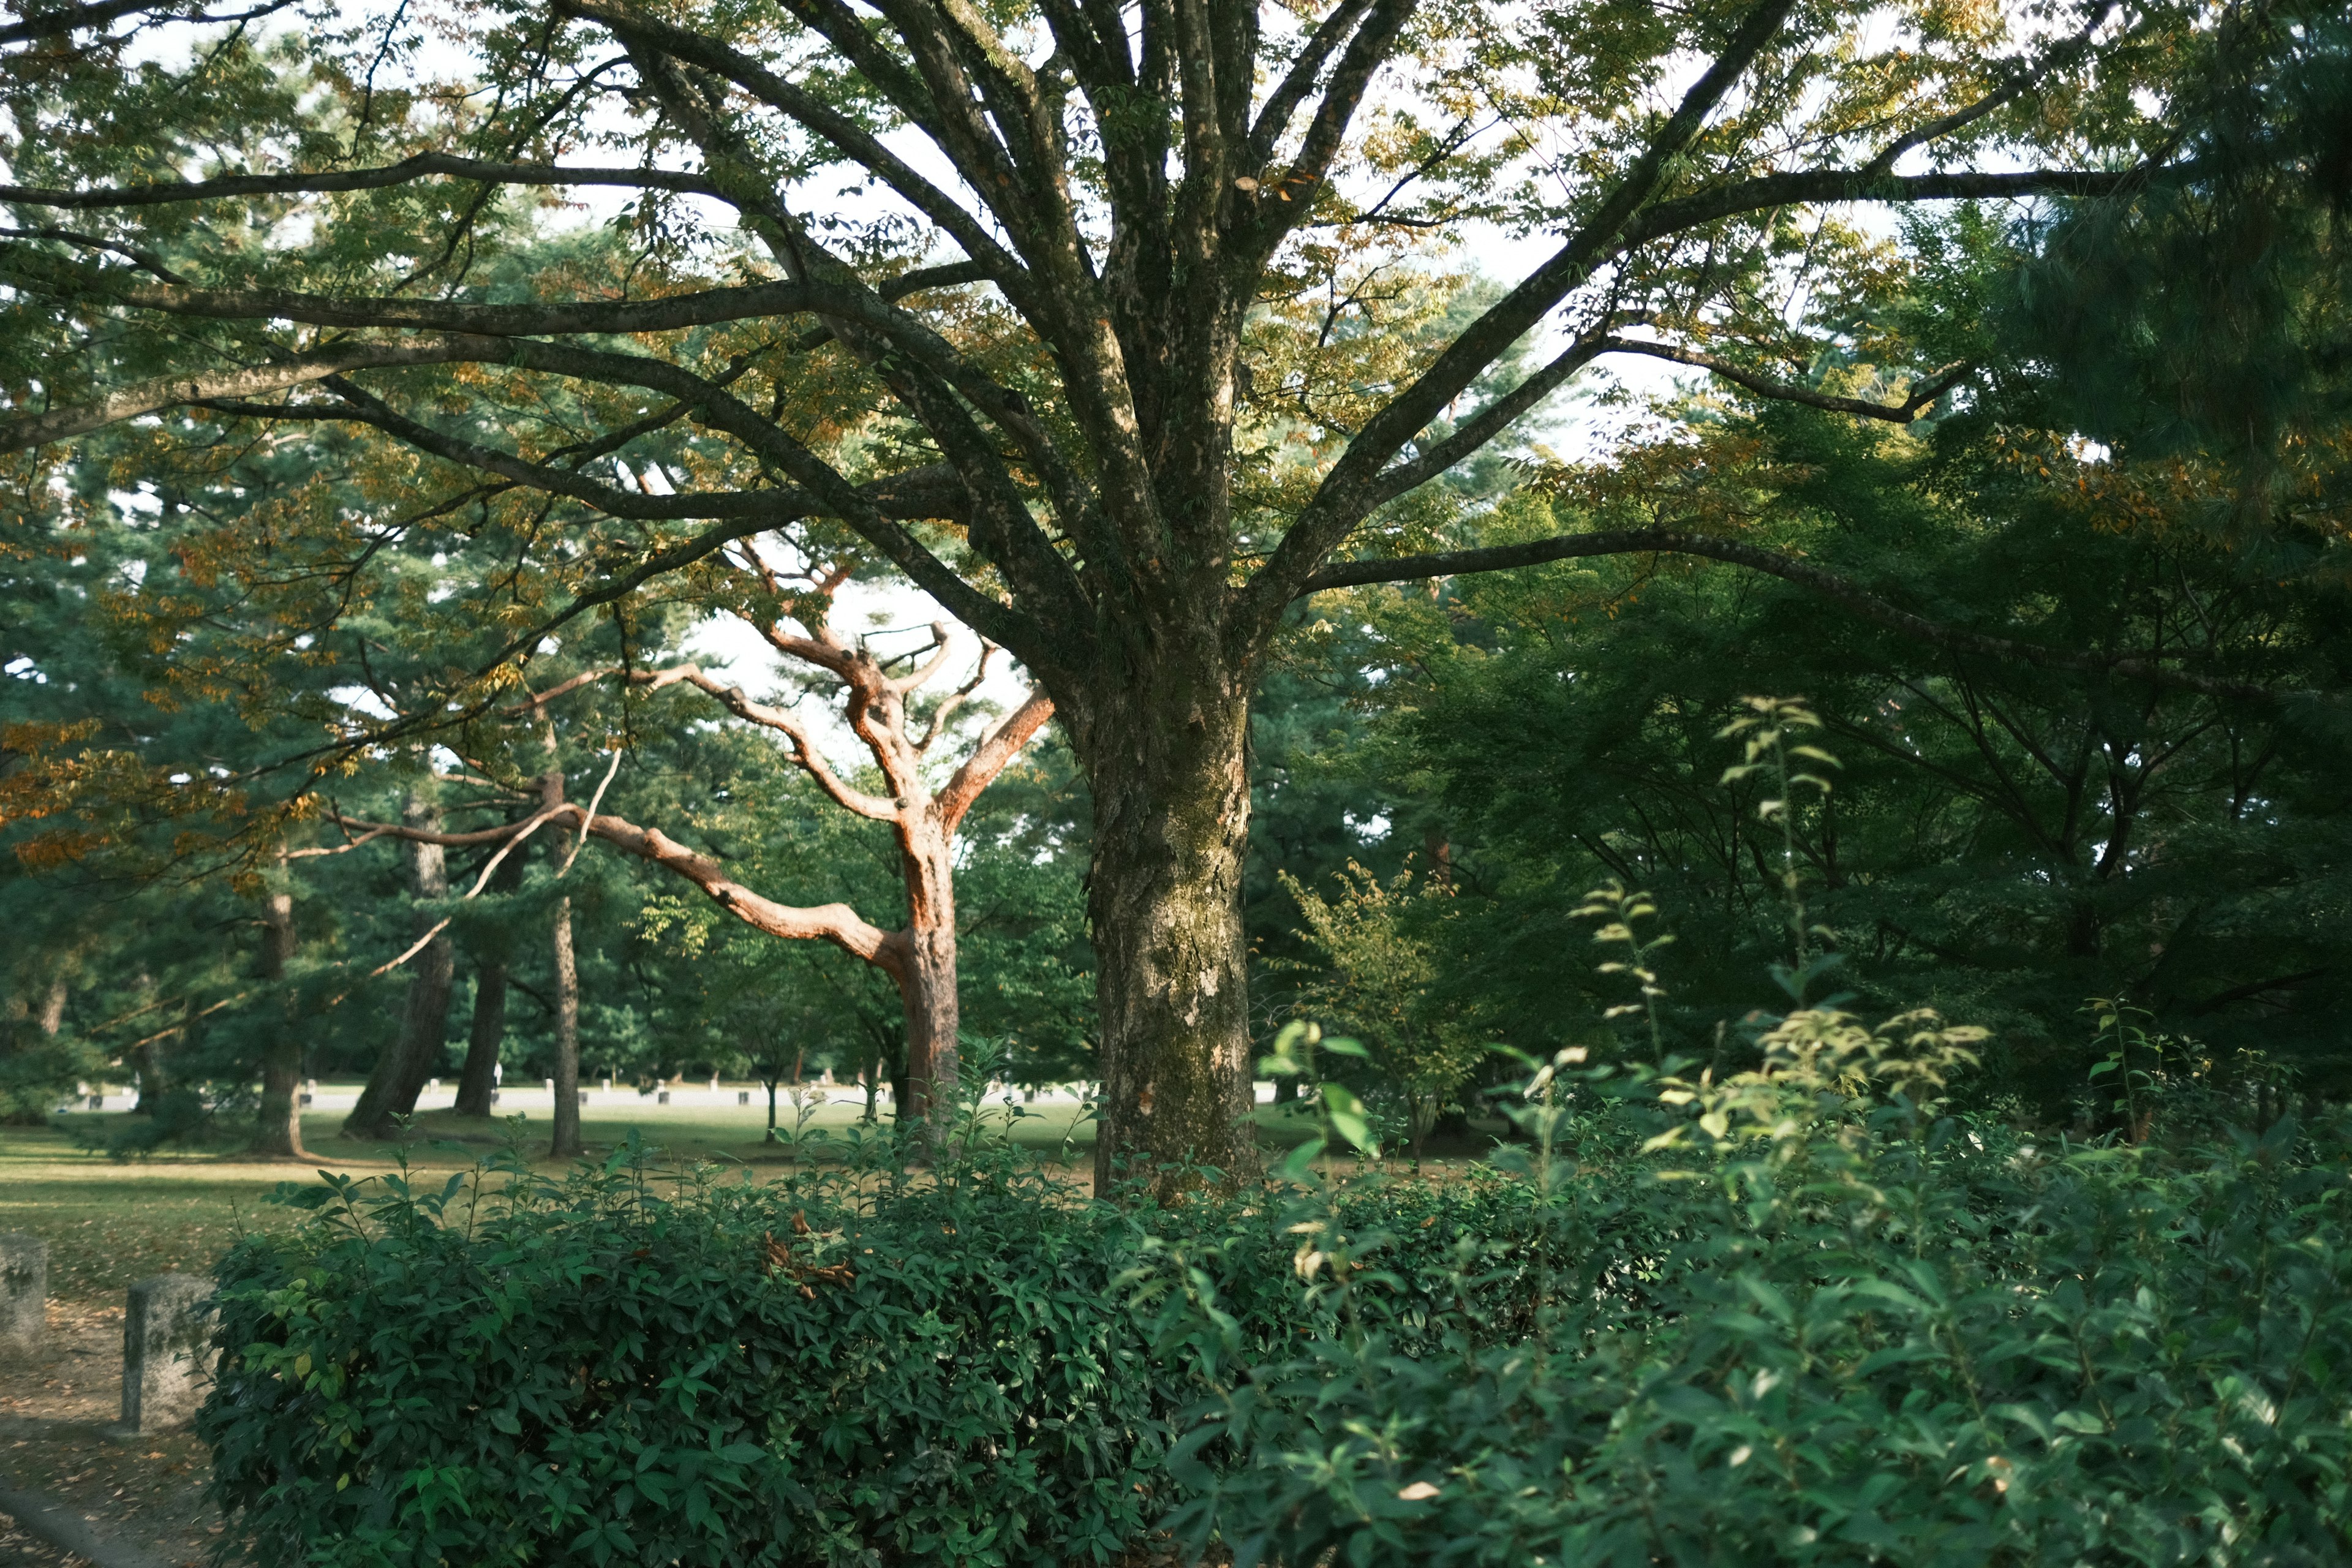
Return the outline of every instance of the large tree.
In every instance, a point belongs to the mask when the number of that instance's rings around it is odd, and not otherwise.
[[[1248,701],[1266,648],[1294,601],[1325,584],[1502,567],[1559,555],[1677,550],[1774,565],[1761,551],[1664,528],[1422,556],[1384,509],[1475,455],[1603,354],[1665,356],[1777,388],[1806,356],[1773,302],[1870,247],[1833,216],[1842,204],[2094,194],[2163,181],[2195,148],[2168,116],[2208,12],[2168,3],[1960,8],[1924,0],[1706,0],[1685,7],[1475,0],[884,0],[641,5],[510,0],[444,20],[419,5],[319,37],[306,55],[247,7],[175,55],[130,41],[187,7],[114,3],[49,8],[7,26],[13,210],[0,276],[17,293],[5,447],[33,450],[117,421],[168,413],[165,434],[205,441],[236,421],[331,418],[366,425],[467,473],[449,489],[530,494],[601,601],[736,538],[814,516],[836,520],[970,626],[1021,659],[1052,700],[1093,789],[1092,880],[1105,1091],[1099,1157],[1248,1165],[1246,956],[1241,916]],[[1253,312],[1319,252],[1501,229],[1543,237],[1544,258],[1445,338],[1349,388],[1345,419],[1297,399],[1307,483],[1237,488],[1237,403],[1263,396],[1243,359]],[[631,267],[478,284],[513,192],[627,192]],[[1959,368],[1887,365],[1892,400],[1813,398],[1905,418],[1957,382]],[[812,354],[871,397],[872,418],[846,441],[837,407],[801,395]],[[436,85],[404,67],[436,23],[470,54],[466,80]],[[1482,377],[1533,332],[1550,334],[1539,369],[1482,397]],[[2271,11],[2227,26],[2300,34]]]

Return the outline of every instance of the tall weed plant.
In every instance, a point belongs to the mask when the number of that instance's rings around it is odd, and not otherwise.
[[[1337,1231],[1333,1194],[1318,1186],[1295,1205],[1290,1228],[1326,1255],[1300,1258],[1298,1289],[1339,1261],[1325,1290],[1349,1296],[1341,1327],[1289,1358],[1255,1363],[1238,1342],[1208,1379],[1175,1451],[1184,1540],[1253,1563],[2103,1563],[2323,1564],[2352,1560],[2346,1466],[2352,1454],[2352,1275],[2343,1128],[2278,1124],[2201,1148],[2038,1148],[1990,1139],[1939,1110],[1932,1082],[1965,1047],[1930,1019],[1871,1029],[1832,1011],[1793,1013],[1770,1033],[1764,1066],[1723,1084],[1561,1064],[1532,1097],[1520,1179],[1538,1191],[1541,1268],[1524,1335],[1469,1309],[1399,1326],[1381,1275],[1381,1233]],[[1643,1132],[1643,1159],[1590,1165],[1554,1137],[1579,1104]],[[1462,1301],[1484,1299],[1478,1251],[1464,1248]]]

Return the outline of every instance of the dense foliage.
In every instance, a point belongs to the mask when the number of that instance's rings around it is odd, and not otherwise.
[[[1162,1207],[1080,1200],[980,1141],[911,1177],[878,1142],[834,1171],[763,1185],[653,1169],[635,1149],[558,1184],[509,1166],[434,1190],[337,1182],[306,1194],[323,1213],[296,1237],[249,1240],[221,1268],[223,1377],[199,1424],[217,1453],[216,1491],[259,1539],[265,1563],[1110,1563],[1160,1536],[1244,1563],[2334,1563],[2351,1546],[2352,1199],[2340,1124],[2228,1127],[2244,1105],[2176,1094],[2147,1145],[2033,1146],[1997,1121],[1938,1110],[1978,1037],[1915,1013],[1871,1028],[1840,1013],[1800,1008],[1759,1037],[1760,1067],[1720,1079],[1552,1063],[1522,1088],[1524,1142],[1487,1171],[1444,1184],[1318,1171],[1320,1139],[1292,1158],[1294,1186]],[[1339,1091],[1323,1110],[1333,1145],[1365,1134]]]
[[[712,921],[686,885],[602,846],[575,857],[576,835],[546,834],[519,847],[488,886],[477,886],[500,846],[478,843],[450,853],[448,897],[419,894],[403,845],[331,821],[332,816],[399,822],[407,801],[458,833],[509,825],[524,814],[448,749],[528,776],[555,755],[588,798],[618,754],[600,804],[721,859],[770,897],[812,904],[845,900],[895,923],[907,900],[886,835],[836,812],[778,746],[692,692],[579,689],[533,724],[501,708],[332,768],[320,759],[354,735],[413,718],[436,669],[497,644],[500,626],[435,610],[494,573],[499,541],[455,529],[376,542],[363,584],[334,553],[240,562],[223,538],[297,503],[287,472],[353,464],[348,447],[326,438],[141,467],[137,490],[110,489],[132,457],[94,442],[67,487],[12,514],[0,571],[9,658],[0,703],[9,747],[0,774],[0,899],[19,931],[0,1028],[0,1114],[40,1121],[79,1079],[202,1094],[197,1112],[245,1110],[257,1063],[275,1039],[296,1035],[304,1076],[365,1075],[394,1041],[412,968],[382,969],[443,918],[457,970],[431,1073],[455,1080],[470,1037],[487,1034],[518,1077],[551,1071],[555,984],[547,933],[554,898],[570,895],[577,936],[583,1070],[647,1084],[686,1073],[898,1075],[904,1037],[896,987],[851,960]],[[1087,1068],[1087,977],[1066,751],[1049,743],[1024,755],[966,821],[963,859],[970,1027],[1004,1047],[1028,1081],[1076,1078]],[[544,649],[533,681],[548,685],[597,668],[710,658],[700,601],[639,604],[628,616],[581,624]],[[820,710],[833,699],[824,684],[745,673],[753,694]],[[289,899],[286,951],[271,952],[270,893]],[[364,505],[369,483],[351,474],[332,489],[336,505]],[[994,712],[986,700],[966,704],[957,724]]]
[[[329,1215],[294,1242],[249,1241],[223,1266],[223,1342],[232,1350],[199,1430],[215,1448],[217,1491],[257,1532],[265,1562],[351,1563],[954,1562],[1014,1563],[1108,1560],[1164,1507],[1157,1489],[1165,1417],[1143,1365],[1148,1347],[1112,1289],[1129,1251],[1127,1220],[1109,1208],[1066,1205],[997,1163],[960,1168],[937,1185],[834,1180],[754,1186],[697,1177],[677,1186],[625,1152],[562,1184],[511,1171],[494,1191],[338,1190]]]
[[[1540,1194],[1528,1241],[1541,1258],[1529,1329],[1498,1334],[1477,1289],[1494,1265],[1491,1237],[1465,1237],[1454,1266],[1462,1294],[1438,1323],[1394,1310],[1398,1230],[1298,1207],[1299,1272],[1340,1303],[1342,1331],[1276,1358],[1203,1318],[1200,1340],[1223,1373],[1172,1468],[1192,1494],[1177,1518],[1189,1542],[1220,1542],[1242,1563],[2330,1563],[2352,1547],[2347,1213],[2344,1128],[2197,1131],[2170,1145],[2136,1150],[2025,1145],[1996,1121],[1935,1114],[1932,1099],[1967,1037],[1915,1014],[1873,1030],[1833,1012],[1799,1011],[1763,1037],[1764,1066],[1719,1083],[1568,1070],[1522,1114],[1538,1136],[1517,1175]]]

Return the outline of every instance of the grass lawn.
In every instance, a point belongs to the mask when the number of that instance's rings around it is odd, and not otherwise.
[[[132,1120],[123,1112],[79,1112],[58,1117],[47,1129],[0,1128],[0,1231],[26,1232],[50,1242],[50,1294],[63,1302],[120,1304],[130,1283],[166,1270],[204,1274],[240,1234],[294,1224],[297,1212],[264,1200],[281,1182],[310,1182],[318,1168],[365,1177],[398,1168],[394,1146],[343,1140],[339,1110],[305,1116],[304,1139],[313,1159],[300,1163],[246,1160],[232,1147],[165,1151],[122,1160],[85,1147]],[[707,1160],[777,1172],[792,1163],[789,1150],[765,1142],[765,1098],[756,1094],[750,1107],[593,1105],[583,1117],[583,1138],[594,1158],[624,1141],[632,1128],[671,1160]],[[444,1110],[417,1117],[405,1149],[412,1168],[448,1171],[465,1168],[494,1152],[509,1135],[506,1123],[460,1121]],[[1048,1103],[1033,1109],[1011,1126],[1014,1140],[1051,1159],[1069,1142],[1080,1166],[1090,1157],[1091,1128],[1076,1121],[1075,1107]],[[845,1100],[818,1108],[803,1130],[838,1139],[853,1133],[860,1107]],[[520,1126],[520,1146],[544,1169],[548,1128],[543,1110]],[[823,1142],[807,1145],[814,1158],[822,1158]],[[785,1104],[779,1117],[789,1127],[793,1112]]]
[[[305,1115],[303,1135],[313,1158],[299,1163],[247,1160],[231,1144],[207,1149],[171,1149],[124,1160],[86,1147],[133,1121],[126,1111],[79,1112],[58,1117],[47,1129],[0,1128],[0,1231],[28,1232],[51,1243],[51,1293],[62,1302],[120,1305],[125,1289],[139,1279],[167,1271],[205,1273],[236,1237],[249,1230],[289,1226],[298,1212],[265,1201],[281,1182],[310,1182],[319,1168],[362,1177],[396,1170],[398,1150],[340,1137],[341,1110]],[[594,1101],[583,1115],[583,1137],[595,1158],[625,1140],[631,1128],[670,1159],[716,1161],[773,1173],[792,1163],[790,1150],[765,1142],[765,1097],[756,1092],[749,1107]],[[445,1110],[418,1116],[404,1148],[412,1169],[455,1171],[490,1156],[509,1134],[507,1123],[459,1120]],[[1090,1154],[1093,1130],[1066,1101],[1034,1106],[1010,1126],[1013,1139],[1050,1159],[1066,1150],[1082,1182]],[[1254,1119],[1270,1152],[1309,1134],[1312,1118],[1292,1107],[1259,1106]],[[860,1106],[845,1097],[816,1108],[803,1130],[836,1140],[855,1133]],[[546,1169],[544,1107],[520,1121],[520,1147]],[[780,1104],[780,1120],[789,1127],[793,1111]]]

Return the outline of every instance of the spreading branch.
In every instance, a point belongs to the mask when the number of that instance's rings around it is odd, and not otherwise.
[[[1763,375],[1753,369],[1704,353],[1665,343],[1615,338],[1603,340],[1603,352],[1640,354],[1706,370],[1768,400],[1793,402],[1825,410],[1907,425],[1964,379],[1970,367],[1965,361],[1944,368],[1911,384],[1902,403],[1887,404],[1836,395]]]
[[[1646,528],[1559,535],[1521,543],[1326,565],[1308,579],[1304,593],[1374,584],[1458,576],[1573,559],[1626,555],[1684,554],[1739,565],[1809,588],[1871,621],[1934,647],[2073,672],[2120,676],[2233,700],[2272,703],[2284,694],[2271,688],[2177,669],[2163,660],[2173,656],[2145,652],[2109,654],[2080,652],[1945,626],[1897,607],[1846,578],[1783,552],[1670,528]]]
[[[698,174],[647,167],[572,166],[488,161],[427,152],[390,165],[369,169],[223,176],[203,181],[162,181],[134,185],[70,189],[0,184],[0,202],[68,210],[129,209],[240,197],[341,193],[388,188],[437,176],[489,184],[547,187],[615,186],[718,196],[722,194],[707,179]]]

